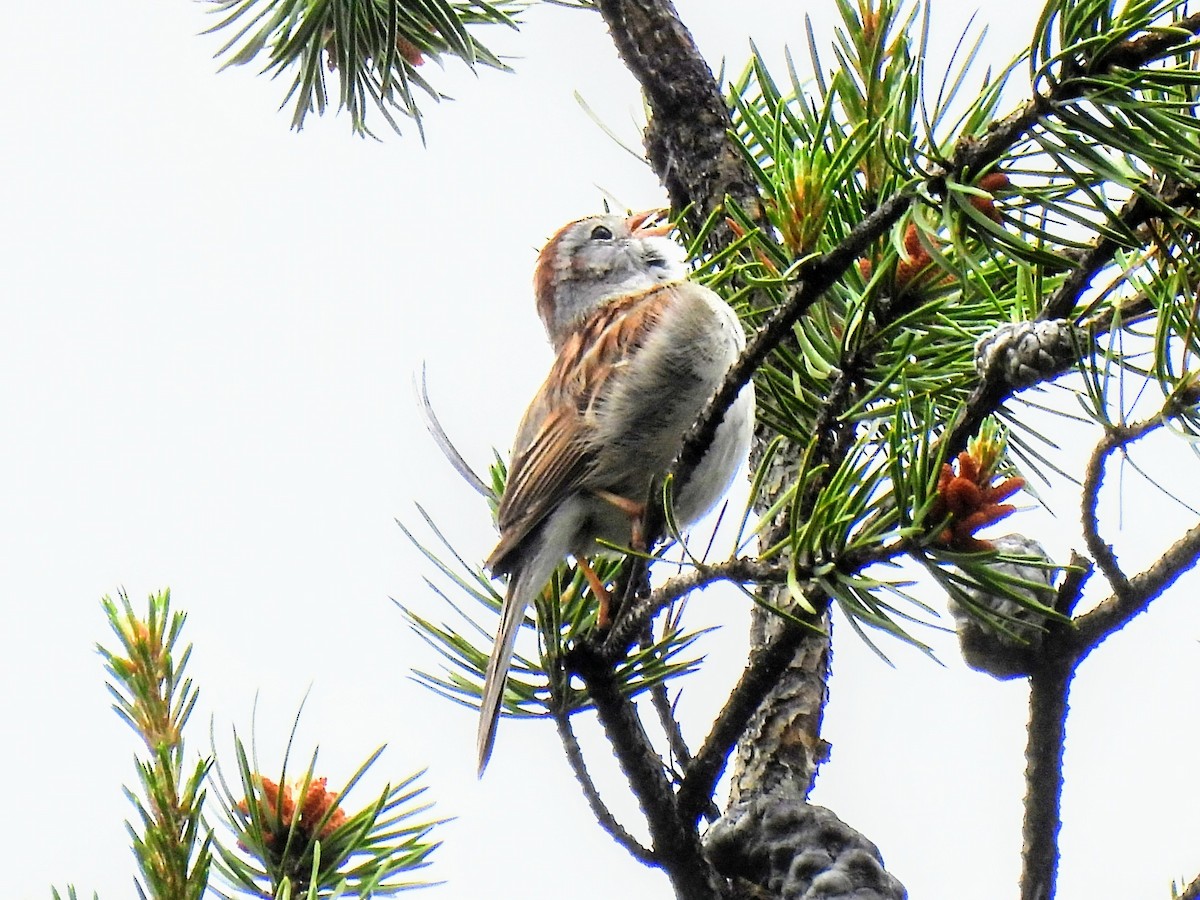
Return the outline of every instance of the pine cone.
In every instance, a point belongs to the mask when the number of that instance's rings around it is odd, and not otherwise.
[[[1078,358],[1088,339],[1084,330],[1063,319],[1008,323],[998,326],[982,336],[975,344],[975,366],[980,376],[997,375],[1011,388],[1017,389],[1030,386],[1058,374]]]
[[[1007,596],[989,593],[978,587],[963,586],[962,590],[979,606],[995,614],[997,621],[991,622],[969,611],[951,595],[947,607],[954,620],[963,657],[968,666],[1002,680],[1028,676],[1045,637],[1046,616]],[[996,572],[1052,588],[1056,569],[1030,564],[998,560],[992,564]],[[1038,542],[1019,534],[1008,534],[993,540],[996,549],[1004,554],[1036,557],[1049,562],[1048,554]],[[1012,589],[1025,594],[1033,601],[1046,606],[1054,597],[1048,590],[1036,590],[1013,584]]]

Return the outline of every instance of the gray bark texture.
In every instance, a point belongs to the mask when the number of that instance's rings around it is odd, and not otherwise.
[[[828,614],[822,619],[827,632],[806,636],[783,673],[760,706],[740,740],[735,754],[729,803],[731,808],[756,797],[776,793],[790,801],[805,801],[815,783],[818,766],[828,755],[828,746],[820,735],[824,707],[827,700],[831,655]],[[764,504],[770,504],[785,490],[798,465],[797,450],[790,444],[778,449],[764,480]],[[785,628],[794,626],[758,605],[751,612],[751,649],[762,648]],[[758,588],[764,602],[785,609],[792,603],[785,585]],[[768,542],[786,533],[790,525],[782,512],[769,530]],[[769,435],[759,433],[750,464],[756,466]]]

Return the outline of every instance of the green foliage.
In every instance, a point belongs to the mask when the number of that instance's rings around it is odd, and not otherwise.
[[[149,597],[147,616],[139,618],[125,594],[119,594],[120,605],[106,596],[101,603],[120,645],[116,652],[97,646],[109,676],[108,689],[114,700],[113,709],[144,741],[148,755],[137,759],[140,793],[125,791],[138,813],[138,824],[127,823],[142,879],[137,885],[139,896],[156,900],[198,900],[206,889],[212,850],[212,833],[203,826],[200,813],[204,798],[203,784],[210,762],[200,759],[185,778],[183,730],[198,698],[196,688],[184,674],[191,651],[190,645],[176,657],[175,650],[186,616],[180,612],[171,613],[169,590]]]
[[[790,93],[785,95],[758,54],[730,89],[734,131],[763,190],[771,231],[757,231],[744,211],[730,210],[739,231],[748,235],[737,256],[700,272],[716,290],[731,284],[752,285],[756,297],[770,302],[745,311],[748,324],[755,325],[785,301],[794,267],[812,254],[832,250],[885,196],[914,189],[937,149],[918,142],[919,68],[924,49],[910,47],[913,14],[903,15],[894,3],[884,3],[860,20],[848,3],[840,3],[845,25],[834,36],[838,66],[827,80],[810,33],[814,83],[805,89],[789,56]],[[869,389],[856,399],[849,414],[862,420],[892,416],[899,383],[939,406],[941,422],[964,400],[975,377],[970,352],[976,339],[1009,314],[1000,295],[1020,277],[1014,262],[990,254],[971,223],[937,208],[932,197],[894,230],[891,238],[842,277],[795,327],[795,343],[782,346],[758,373],[761,418],[795,441],[809,435],[835,377],[853,356],[870,362]],[[897,277],[898,261],[911,261],[917,251],[926,255],[929,271],[904,283]],[[984,109],[990,109],[997,92],[989,89]],[[946,109],[937,109],[933,118],[941,122]],[[957,88],[947,91],[946,104],[954,98]]]
[[[399,527],[456,590],[484,608],[487,626],[430,580],[425,583],[445,602],[459,624],[440,624],[418,613],[415,603],[397,602],[413,630],[442,657],[443,672],[413,671],[418,681],[440,695],[477,709],[495,627],[490,622],[492,614],[498,615],[504,601],[482,567],[469,563],[459,555],[425,510],[417,506],[425,524],[443,548],[438,552],[425,544],[401,522]],[[585,691],[569,677],[565,660],[572,646],[595,629],[598,604],[580,568],[564,562],[535,604],[535,617],[526,617],[523,627],[537,633],[538,651],[536,658],[516,653],[507,682],[501,711],[513,716],[533,716],[581,710],[591,706]],[[685,630],[681,622],[682,604],[675,605],[659,623],[657,634],[622,661],[614,676],[623,693],[633,696],[694,670],[700,661],[687,653],[703,631]],[[617,583],[624,570],[625,560],[604,555],[593,561],[593,569],[605,584]],[[504,465],[498,461],[491,469],[491,482],[501,494],[504,486]]]
[[[265,57],[264,71],[275,77],[291,71],[293,80],[283,103],[294,102],[293,128],[301,129],[309,112],[324,113],[330,99],[326,72],[337,72],[336,108],[349,112],[353,131],[368,135],[367,112],[373,106],[395,132],[401,131],[395,112],[409,118],[421,129],[421,114],[415,91],[419,90],[436,102],[446,97],[420,72],[425,61],[454,57],[473,69],[480,65],[503,70],[508,67],[472,34],[473,27],[483,24],[502,24],[516,29],[516,17],[528,4],[511,0],[496,3],[474,2],[454,3],[447,0],[209,0],[224,17],[208,31],[232,32],[232,36],[217,54],[226,57],[225,66],[246,64]]]
[[[277,782],[262,777],[235,732],[235,748],[241,790],[235,793],[222,773],[215,752],[185,772],[183,734],[199,693],[184,673],[192,646],[176,652],[186,615],[170,610],[170,592],[150,596],[146,616],[137,615],[123,592],[116,603],[106,596],[101,603],[119,643],[114,651],[98,645],[108,675],[114,710],[146,744],[147,756],[137,759],[140,793],[125,790],[138,813],[138,825],[126,823],[142,877],[136,885],[141,900],[198,900],[210,890],[220,897],[248,896],[284,900],[293,897],[321,898],[383,896],[429,884],[407,876],[428,864],[427,857],[439,845],[426,839],[438,822],[423,819],[431,804],[414,804],[426,788],[416,786],[420,773],[384,787],[379,796],[354,815],[341,810],[345,797],[383,753],[381,747],[356,771],[340,794],[326,789],[326,778],[315,778],[316,751],[303,778],[289,783],[286,756]],[[237,851],[219,841],[204,818],[205,782],[215,768],[218,790],[216,799]],[[209,884],[212,868],[224,879],[230,893]],[[68,887],[68,900],[78,900],[75,887]]]
[[[432,804],[416,802],[426,789],[415,786],[422,773],[411,775],[395,785],[386,785],[377,797],[357,813],[347,814],[342,808],[346,798],[384,752],[381,746],[362,764],[339,793],[326,789],[326,779],[315,777],[317,751],[300,779],[290,779],[286,754],[276,781],[262,776],[259,765],[235,734],[238,780],[236,789],[228,782],[218,764],[216,771],[220,789],[218,797],[223,821],[232,834],[237,850],[224,843],[217,845],[217,870],[234,894],[215,889],[216,895],[232,900],[236,896],[329,898],[387,896],[430,883],[411,880],[411,873],[428,865],[427,857],[440,844],[426,840],[439,821],[424,820]]]
[[[786,546],[799,571],[833,571],[818,584],[855,619],[899,633],[898,611],[863,599],[902,594],[898,585],[847,587],[845,566],[911,552],[926,560],[928,522],[921,521],[935,495],[940,435],[970,401],[977,384],[975,344],[996,326],[1043,316],[1099,240],[1116,242],[1115,257],[1098,263],[1102,287],[1057,310],[1110,337],[1080,361],[1085,378],[1071,388],[1090,417],[1102,423],[1124,421],[1156,381],[1183,433],[1196,435],[1196,221],[1193,208],[1200,165],[1196,39],[1139,59],[1129,41],[1166,34],[1185,8],[1181,2],[1048,3],[1030,53],[983,77],[973,97],[964,96],[983,39],[963,40],[934,97],[925,88],[925,29],[914,35],[915,9],[894,2],[838,2],[843,24],[834,35],[834,64],[826,69],[810,29],[811,77],[803,82],[789,54],[785,89],[757,51],[728,94],[735,137],[763,192],[765,223],[734,206],[725,212],[737,238],[724,253],[702,261],[696,275],[739,305],[749,327],[763,323],[799,289],[797,274],[806,262],[832,250],[887,197],[911,196],[908,214],[829,288],[756,372],[762,424],[794,444],[795,468],[787,475],[791,538],[764,551],[769,557]],[[1024,424],[1025,416],[1006,410],[1014,452],[1033,475],[1056,467],[1052,445]],[[1028,60],[1035,96],[1004,119],[998,111],[1022,62]],[[956,163],[1017,119],[1011,137],[972,170]],[[989,582],[987,553],[955,562],[980,582]],[[1138,197],[1150,211],[1135,219],[1127,205]],[[715,215],[691,245],[698,249],[718,221]],[[1028,391],[1014,403],[1041,406]],[[798,578],[797,598],[816,583]],[[1144,224],[1151,214],[1162,217],[1151,232]],[[835,448],[828,429],[843,435]]]

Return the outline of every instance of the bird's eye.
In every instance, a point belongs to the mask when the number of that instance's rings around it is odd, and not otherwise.
[[[613,234],[610,229],[602,225],[594,226],[590,236],[592,240],[603,240],[605,241],[613,239]]]

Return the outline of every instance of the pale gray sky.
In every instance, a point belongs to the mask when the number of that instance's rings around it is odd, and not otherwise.
[[[116,1],[102,4],[24,4],[10,12],[0,191],[0,423],[0,607],[3,611],[0,768],[7,780],[1,838],[8,896],[35,897],[71,882],[106,899],[132,895],[133,859],[121,821],[133,813],[119,786],[134,783],[135,736],[110,712],[94,642],[109,640],[97,599],[124,587],[136,601],[169,584],[196,648],[191,671],[201,690],[191,747],[205,751],[210,716],[224,750],[233,724],[246,733],[257,693],[259,754],[274,767],[302,695],[312,687],[297,741],[301,757],[320,743],[322,773],[334,788],[380,743],[390,744],[372,786],[423,767],[437,815],[451,817],[428,872],[442,897],[667,897],[666,880],[631,860],[592,823],[547,723],[504,722],[486,779],[474,779],[474,716],[425,692],[406,678],[411,665],[435,665],[432,653],[407,632],[390,596],[442,615],[421,576],[431,574],[392,521],[417,522],[414,500],[428,508],[463,552],[482,560],[494,538],[486,507],[452,475],[418,424],[409,379],[425,359],[435,403],[466,455],[481,465],[506,442],[550,359],[528,292],[534,252],[559,224],[599,209],[606,193],[634,209],[662,202],[654,176],[602,133],[573,100],[575,90],[634,147],[641,101],[597,18],[556,8],[534,11],[523,34],[486,33],[497,48],[516,56],[517,75],[466,76],[451,62],[443,82],[458,101],[427,110],[428,146],[381,131],[383,143],[351,137],[345,118],[314,119],[297,135],[277,108],[285,87],[242,69],[217,75],[203,4]],[[1011,898],[1018,869],[1025,688],[965,671],[948,640],[932,634],[945,668],[891,643],[896,669],[885,667],[847,632],[839,636],[826,735],[835,748],[814,796],[875,841],[914,897]],[[1062,896],[1166,897],[1167,879],[1196,874],[1200,819],[1190,813],[1200,675],[1200,619],[1193,576],[1083,667],[1069,733]],[[785,41],[804,54],[802,6],[786,2],[678,2],[710,62],[740,68],[751,37],[776,59]],[[711,666],[689,681],[683,704],[688,736],[697,741],[743,662],[745,601],[715,590],[692,605],[693,622],[728,625],[703,645]],[[1192,522],[1131,475],[1119,546],[1145,561]],[[992,7],[989,58],[1006,60],[1037,18],[1034,3]],[[1063,558],[1080,543],[1076,513],[1066,505],[1056,523],[1032,510],[1012,520]],[[967,14],[939,1],[931,61],[945,57]],[[614,808],[628,821],[636,814],[616,776],[602,779]],[[811,4],[820,41],[827,41],[833,4]],[[598,768],[616,769],[598,741],[588,742]]]

